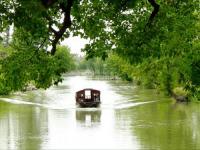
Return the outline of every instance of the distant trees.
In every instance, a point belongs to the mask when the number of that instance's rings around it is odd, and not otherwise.
[[[101,76],[108,75],[106,71],[107,71],[105,65],[106,67],[106,61],[105,61],[100,58],[91,58],[87,60],[83,57],[82,59],[77,66],[77,70],[84,71],[89,71],[92,75],[97,76]]]

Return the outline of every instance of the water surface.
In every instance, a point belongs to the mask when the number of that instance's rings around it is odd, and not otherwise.
[[[32,149],[36,150],[49,149],[164,149],[168,150],[175,149],[200,149],[200,107],[199,103],[181,104],[176,103],[171,99],[159,94],[154,90],[147,90],[141,89],[131,84],[120,81],[95,80],[82,76],[65,76],[65,80],[61,85],[53,87],[47,90],[39,90],[22,93],[17,93],[11,96],[0,98],[0,150],[9,149],[23,150]],[[78,108],[75,104],[75,92],[84,88],[94,88],[101,91],[101,99],[102,103],[99,108]]]

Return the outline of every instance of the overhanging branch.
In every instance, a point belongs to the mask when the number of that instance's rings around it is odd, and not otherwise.
[[[53,33],[54,36],[52,40],[52,45],[51,54],[54,55],[56,51],[56,46],[66,31],[71,25],[71,18],[70,16],[71,12],[71,8],[73,4],[73,0],[67,0],[67,2],[65,3],[60,3],[59,7],[62,11],[64,15],[64,18],[60,28],[59,28],[57,32],[52,26],[53,26],[53,25],[50,17],[47,17],[47,19],[49,22],[49,31]]]
[[[154,8],[154,9],[151,14],[150,16],[147,24],[148,26],[152,24],[151,23],[153,22],[153,20],[159,11],[160,5],[157,4],[155,0],[148,0],[148,1]]]

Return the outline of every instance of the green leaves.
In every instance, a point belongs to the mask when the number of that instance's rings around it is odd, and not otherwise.
[[[200,29],[199,18],[199,6],[198,1],[194,0],[174,1],[158,1],[161,8],[151,24],[146,25],[152,12],[152,7],[147,1],[129,0],[75,0],[70,4],[71,1],[58,0],[52,1],[45,5],[39,0],[27,2],[27,0],[19,0],[15,1],[5,0],[0,1],[0,32],[4,31],[8,26],[14,23],[14,31],[12,45],[13,49],[11,53],[5,55],[6,59],[2,59],[1,66],[1,88],[7,86],[4,91],[20,90],[30,82],[35,84],[38,87],[46,88],[55,83],[56,84],[61,81],[61,74],[72,69],[74,65],[68,50],[60,46],[54,56],[49,56],[45,50],[50,45],[54,45],[54,49],[57,43],[70,35],[79,35],[90,40],[83,51],[87,54],[86,58],[98,57],[104,59],[108,58],[107,62],[100,62],[97,58],[95,65],[101,68],[104,63],[109,71],[127,80],[136,79],[140,80],[143,84],[153,88],[158,88],[170,92],[175,87],[188,87],[192,94],[192,88],[199,89],[199,65],[200,49],[199,33]],[[69,5],[69,9],[62,9],[67,5]],[[90,68],[95,68],[91,64]]]
[[[144,85],[151,88],[157,88],[164,91],[168,94],[172,94],[172,89],[179,87],[186,88],[193,97],[199,88],[199,66],[200,62],[199,39],[199,15],[196,14],[199,5],[194,1],[186,1],[184,2],[180,1],[176,3],[174,2],[161,2],[161,9],[154,23],[151,27],[145,27],[147,19],[148,13],[151,9],[147,6],[137,4],[132,11],[126,12],[119,12],[111,17],[105,14],[104,18],[109,19],[107,26],[108,30],[105,32],[101,29],[97,30],[96,38],[92,33],[85,32],[85,34],[93,39],[90,44],[86,46],[85,50],[88,57],[92,57],[96,56],[100,57],[108,53],[107,65],[110,72],[124,79],[133,79],[138,80]],[[108,1],[114,5],[116,1]],[[97,15],[99,13],[94,11]],[[99,27],[103,28],[105,27],[101,26]],[[98,17],[101,18],[100,14]],[[85,16],[87,20],[87,16]],[[89,25],[85,27],[91,26]]]
[[[55,56],[52,56],[43,50],[38,50],[34,48],[29,47],[25,44],[23,47],[24,49],[26,45],[27,50],[18,48],[20,49],[16,51],[11,53],[10,55],[5,58],[1,60],[0,64],[1,68],[0,69],[1,73],[0,80],[0,94],[7,94],[13,91],[17,91],[26,89],[26,87],[30,85],[30,84],[35,86],[37,88],[43,88],[45,89],[49,87],[54,84],[57,84],[62,81],[61,74],[69,71],[74,68],[74,60],[73,60],[68,48],[64,47],[59,47],[59,49]]]

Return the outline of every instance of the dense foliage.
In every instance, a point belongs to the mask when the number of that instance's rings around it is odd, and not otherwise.
[[[30,80],[29,75],[32,71],[36,84],[40,87],[47,87],[51,85],[52,81],[56,83],[60,80],[60,73],[64,69],[56,69],[54,61],[49,61],[55,57],[49,55],[46,51],[47,47],[51,46],[51,55],[56,54],[57,44],[62,40],[71,34],[75,36],[78,35],[83,38],[87,38],[91,41],[85,46],[86,58],[99,57],[104,59],[108,58],[105,63],[99,59],[90,62],[90,68],[95,71],[95,66],[100,67],[99,74],[108,73],[119,76],[127,80],[136,80],[140,83],[146,86],[163,90],[168,94],[174,95],[177,88],[186,90],[189,96],[199,99],[200,80],[200,32],[200,18],[199,14],[200,8],[198,0],[167,0],[163,1],[159,0],[141,0],[77,0],[39,0],[28,2],[25,0],[18,0],[14,1],[8,0],[2,0],[0,3],[0,31],[2,32],[6,30],[8,26],[14,23],[14,31],[13,46],[16,51],[13,54],[2,61],[2,71],[1,75],[2,79],[1,85],[5,85],[8,81],[4,78],[17,72],[17,77],[28,76],[24,80]],[[19,61],[26,62],[26,58],[31,58],[31,62],[35,65],[27,69],[30,67],[24,67],[27,63],[21,63],[20,66],[14,65],[8,66],[6,62]],[[23,82],[15,83],[16,90],[20,89],[25,85],[22,79]],[[18,71],[17,68],[24,69],[27,71]],[[16,69],[5,70],[10,67]],[[13,81],[17,79],[13,75]],[[102,68],[107,70],[102,72]],[[92,62],[96,63],[93,67]],[[36,65],[40,62],[42,65]]]
[[[182,1],[170,1],[160,2],[161,9],[151,26],[147,26],[146,16],[149,9],[148,5],[138,4],[133,11],[129,10],[130,11],[114,14],[112,14],[113,18],[106,22],[106,26],[100,26],[102,27],[97,29],[100,31],[93,31],[97,36],[93,37],[93,34],[85,32],[93,41],[89,44],[87,46],[85,50],[88,58],[95,56],[107,57],[110,52],[113,54],[108,58],[108,62],[112,60],[113,61],[110,65],[110,70],[112,70],[115,75],[116,73],[123,78],[129,80],[131,78],[148,87],[152,88],[156,88],[164,91],[168,94],[176,96],[174,91],[178,91],[175,89],[181,89],[186,90],[189,96],[194,97],[199,100],[200,98],[200,67],[200,31],[200,18],[199,13],[200,9],[198,1],[192,0],[186,0]],[[96,12],[95,17],[99,15],[101,13]],[[83,29],[89,31],[88,26]],[[86,16],[86,20],[90,18],[90,16]],[[103,17],[102,20],[97,20],[104,22]]]
[[[135,7],[138,0],[129,1],[97,0],[36,0],[32,1],[22,0],[0,0],[0,41],[12,50],[11,54],[5,53],[5,47],[1,48],[1,56],[1,64],[0,93],[5,94],[14,91],[24,89],[30,82],[38,87],[47,88],[53,83],[57,84],[61,79],[61,73],[68,71],[71,66],[71,61],[70,57],[62,52],[59,52],[59,47],[56,46],[65,38],[69,37],[70,33],[74,35],[81,35],[82,37],[89,38],[95,43],[98,36],[102,36],[100,33],[102,28],[106,28],[106,20],[112,19],[114,14],[120,13]],[[153,0],[148,0],[153,7],[155,7],[156,2]],[[99,50],[99,54],[105,58],[107,54]],[[13,31],[12,38],[9,34],[9,27]],[[101,43],[102,49],[103,49],[110,47],[106,45],[103,47]],[[49,53],[55,55],[50,57]],[[50,48],[50,52],[46,50]],[[155,14],[151,16],[154,18]],[[63,67],[60,67],[61,63]]]
[[[7,94],[13,91],[26,90],[27,87],[32,86],[36,87],[37,88],[47,88],[52,85],[62,81],[62,79],[61,74],[67,72],[71,70],[75,67],[73,58],[69,51],[68,47],[59,46],[54,56],[48,55],[46,51],[44,50],[37,51],[34,47],[31,47],[27,45],[22,45],[24,44],[20,43],[20,46],[14,45],[15,46],[8,48],[12,50],[11,54],[7,54],[7,56],[6,57],[1,59],[0,63],[1,67],[0,72],[1,72],[0,81],[0,94]],[[3,49],[5,54],[5,47],[1,47],[1,51]]]

